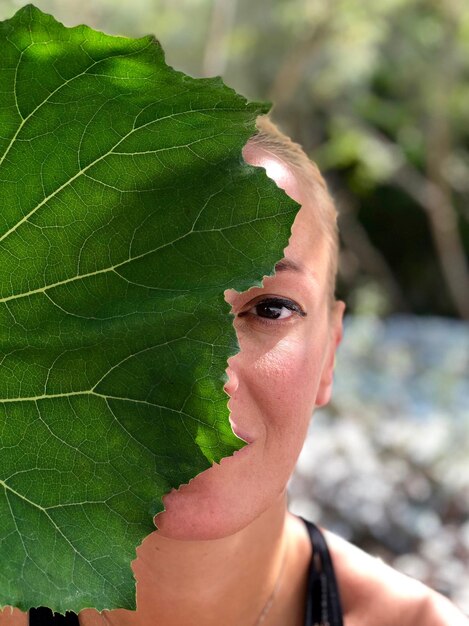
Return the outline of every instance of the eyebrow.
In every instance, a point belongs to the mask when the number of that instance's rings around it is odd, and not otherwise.
[[[300,273],[304,271],[303,267],[294,261],[288,258],[284,258],[278,262],[275,266],[275,271],[277,272],[290,271]]]

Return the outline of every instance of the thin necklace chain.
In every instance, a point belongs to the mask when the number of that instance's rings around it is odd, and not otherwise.
[[[254,626],[258,626],[263,623],[267,616],[272,606],[278,591],[279,590],[286,559],[286,545],[283,551],[282,560],[279,572],[273,589]]]

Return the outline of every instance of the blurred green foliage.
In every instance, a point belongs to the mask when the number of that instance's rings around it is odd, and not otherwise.
[[[154,33],[164,46],[170,64],[196,76],[222,74],[226,82],[249,97],[274,101],[273,119],[318,162],[328,181],[341,213],[342,249],[339,290],[353,312],[378,302],[376,312],[383,314],[401,311],[469,318],[469,40],[469,3],[465,0],[335,0],[132,0],[36,0],[36,5],[70,25],[84,23],[107,32],[132,36]],[[2,0],[0,18],[5,19],[26,2]]]

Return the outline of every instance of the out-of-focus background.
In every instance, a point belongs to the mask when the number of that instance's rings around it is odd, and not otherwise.
[[[328,409],[317,413],[290,488],[291,509],[328,527],[447,594],[469,613],[469,46],[469,2],[463,0],[159,0],[36,0],[35,4],[70,26],[83,23],[116,35],[139,36],[152,33],[161,41],[170,64],[195,76],[223,75],[226,83],[252,99],[273,101],[273,119],[317,161],[339,206],[342,244],[338,293],[349,306],[345,338],[337,361],[335,398]],[[26,2],[15,0],[0,0],[0,20],[9,17]]]

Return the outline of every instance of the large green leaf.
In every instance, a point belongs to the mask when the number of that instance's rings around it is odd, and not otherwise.
[[[84,26],[69,29],[29,5],[0,26],[0,603],[26,608],[43,604],[63,613],[66,609],[134,607],[135,593],[130,563],[142,538],[154,529],[153,516],[162,509],[162,496],[242,446],[229,427],[227,398],[222,389],[227,358],[238,349],[223,291],[227,288],[246,289],[271,271],[287,241],[296,205],[259,170],[244,163],[240,149],[255,131],[255,116],[268,110],[264,104],[250,103],[215,79],[193,79],[166,66],[160,45],[151,37],[135,40],[108,36]]]

